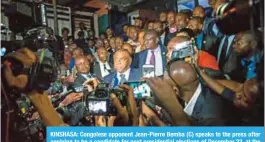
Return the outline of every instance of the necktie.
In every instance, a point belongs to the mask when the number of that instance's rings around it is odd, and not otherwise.
[[[226,55],[228,47],[228,37],[226,37],[226,38],[223,45],[220,56],[219,61],[219,67],[221,67],[221,69],[224,65],[226,60]]]
[[[120,74],[120,79],[121,77],[120,82],[120,84],[123,84],[125,81],[126,83],[125,74]]]
[[[106,66],[106,62],[104,65],[103,63],[104,69],[104,71],[108,73],[109,73],[109,71]]]
[[[155,65],[155,56],[154,51],[151,51],[151,55],[150,62],[151,65]]]

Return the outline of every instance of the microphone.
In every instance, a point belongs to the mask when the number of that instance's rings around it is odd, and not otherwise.
[[[59,95],[55,97],[54,96],[51,100],[53,105],[54,104],[57,104],[59,100],[63,99],[64,98],[68,95],[72,93],[78,93],[83,92],[84,88],[84,86],[79,84],[74,84],[69,86],[67,91],[62,93]]]

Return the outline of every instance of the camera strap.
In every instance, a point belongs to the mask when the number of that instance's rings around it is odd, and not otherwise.
[[[45,49],[41,51],[40,59],[40,63],[42,63],[43,60],[45,55],[45,51],[48,49]]]

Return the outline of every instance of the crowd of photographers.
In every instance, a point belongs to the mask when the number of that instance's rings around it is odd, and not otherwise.
[[[80,28],[73,36],[69,36],[69,31],[66,27],[62,31],[62,37],[57,37],[58,47],[58,57],[60,73],[46,90],[26,87],[31,80],[33,74],[23,74],[15,75],[12,67],[15,63],[8,60],[3,61],[2,75],[5,81],[2,91],[5,95],[6,107],[8,111],[5,124],[15,121],[17,117],[12,117],[12,99],[11,94],[23,94],[25,99],[20,99],[20,105],[14,110],[19,110],[20,117],[26,114],[27,121],[34,121],[41,120],[42,125],[47,126],[181,126],[185,125],[194,126],[212,126],[263,125],[264,112],[263,83],[263,39],[261,39],[262,32],[258,28],[253,31],[242,31],[234,35],[227,35],[222,33],[216,24],[214,15],[206,13],[204,7],[196,6],[193,11],[169,12],[161,12],[157,21],[146,21],[136,18],[134,25],[126,25],[122,26],[124,33],[120,36],[115,36],[111,28],[107,29],[105,33],[96,38],[92,30],[87,30],[82,22],[79,26]],[[48,54],[38,56],[26,47],[6,56],[14,58],[22,63],[25,68],[29,68]],[[146,97],[136,97],[134,89],[127,82],[145,83],[150,87],[151,93]],[[214,14],[218,6],[222,4],[223,0],[217,0],[210,4]],[[149,69],[154,72],[153,76],[145,76],[144,70]],[[24,93],[14,93],[14,90],[18,90]],[[41,82],[40,77],[35,83]],[[31,103],[35,109],[29,107]],[[8,127],[7,132],[13,127]]]

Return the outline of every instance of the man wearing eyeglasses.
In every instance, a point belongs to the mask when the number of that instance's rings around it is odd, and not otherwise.
[[[141,76],[141,72],[136,69],[130,68],[132,61],[131,55],[130,54],[127,50],[123,49],[120,49],[114,53],[113,59],[114,61],[114,70],[116,71],[104,77],[104,82],[110,84],[110,87],[114,88],[121,84],[122,84],[129,81],[139,81]]]

